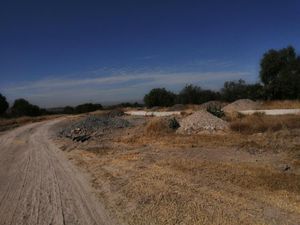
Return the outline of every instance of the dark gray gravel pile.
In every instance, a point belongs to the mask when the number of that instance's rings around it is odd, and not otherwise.
[[[60,131],[59,134],[61,137],[65,137],[70,138],[75,141],[79,141],[83,142],[89,139],[93,136],[97,136],[98,134],[102,134],[113,129],[124,128],[128,127],[131,125],[130,124],[127,120],[117,117],[103,116],[99,117],[93,116],[88,116],[88,117],[80,121],[76,122],[65,128]]]

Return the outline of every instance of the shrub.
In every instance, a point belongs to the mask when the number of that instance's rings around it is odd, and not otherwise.
[[[219,118],[221,118],[225,116],[225,114],[222,110],[220,106],[210,105],[212,106],[208,106],[206,110],[210,113]]]
[[[177,118],[171,118],[169,121],[169,128],[174,129],[176,129],[180,127],[180,125],[176,119]]]

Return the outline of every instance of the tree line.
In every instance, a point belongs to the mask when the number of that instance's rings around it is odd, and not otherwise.
[[[81,104],[75,107],[67,106],[62,109],[58,112],[50,111],[46,109],[40,108],[39,106],[31,104],[27,100],[23,99],[16,99],[10,109],[9,108],[9,105],[5,97],[1,93],[0,96],[0,115],[8,117],[12,117],[29,116],[33,117],[38,116],[54,114],[59,113],[70,114],[74,114],[85,113],[103,109],[103,107],[101,104],[97,104],[89,103]],[[7,111],[9,109],[9,113]]]
[[[147,107],[160,106],[170,106],[176,104],[199,104],[213,100],[218,100],[230,102],[240,99],[246,98],[254,100],[269,100],[300,99],[300,56],[298,55],[293,47],[289,46],[289,47],[278,50],[271,49],[264,54],[260,62],[260,69],[259,76],[260,82],[253,84],[247,84],[244,80],[232,81],[226,81],[220,91],[206,90],[198,86],[190,84],[186,86],[177,94],[163,88],[158,88],[152,89],[149,93],[144,96],[144,101]]]
[[[234,101],[238,99],[247,98],[254,100],[260,100],[258,99],[269,100],[300,99],[300,57],[292,46],[277,50],[271,49],[264,54],[260,62],[259,82],[254,84],[247,84],[244,80],[232,81],[226,81],[220,91],[207,90],[192,84],[187,85],[178,93],[174,93],[164,88],[154,88],[149,93],[144,96],[144,102],[147,107],[160,106],[171,106],[175,104],[199,104],[213,100],[220,100],[230,102]],[[10,109],[9,115],[14,116],[38,116],[53,113],[39,107],[30,103],[24,99],[16,99]],[[101,104],[85,103],[75,107],[67,106],[63,108],[62,113],[70,114],[83,113],[98,110],[103,108]],[[3,115],[8,111],[9,105],[4,96],[0,94],[0,115]],[[130,107],[142,106],[139,103],[124,103],[117,106]]]

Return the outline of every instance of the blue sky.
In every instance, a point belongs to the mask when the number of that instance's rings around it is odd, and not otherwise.
[[[224,81],[242,78],[249,82],[258,81],[259,61],[263,53],[270,48],[276,49],[292,45],[298,50],[300,49],[300,2],[296,0],[277,1],[257,0],[248,1],[234,0],[221,1],[215,0],[206,1],[180,0],[148,0],[66,1],[20,1],[9,0],[0,2],[0,75],[1,79],[0,90],[10,101],[22,97],[43,107],[74,105],[85,102],[111,102],[139,100],[153,87],[166,87],[176,92],[186,84],[191,83],[207,88],[217,89],[221,87]]]

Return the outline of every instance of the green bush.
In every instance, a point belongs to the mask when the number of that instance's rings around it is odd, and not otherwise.
[[[221,118],[225,116],[225,114],[222,110],[220,106],[208,106],[207,109],[207,111],[217,117]]]
[[[169,121],[169,128],[174,129],[176,129],[180,127],[180,125],[178,121],[177,122],[176,118],[171,118]]]

